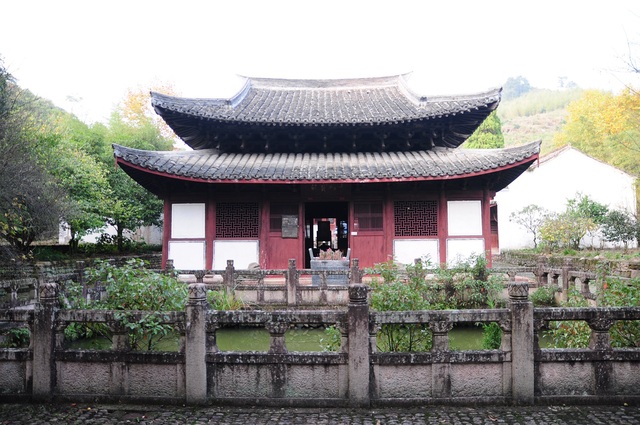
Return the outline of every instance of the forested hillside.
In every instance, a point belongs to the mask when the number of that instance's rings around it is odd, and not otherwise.
[[[616,94],[595,90],[582,90],[575,87],[561,90],[547,90],[531,89],[515,95],[505,89],[507,94],[497,110],[501,123],[506,147],[518,145],[537,140],[542,140],[542,155],[570,143],[587,154],[636,176],[640,176],[640,93],[631,89]]]
[[[543,155],[568,144],[597,159],[620,169],[636,177],[640,177],[640,91],[629,89],[617,94],[596,90],[583,90],[573,87],[557,90],[547,90],[531,89],[525,78],[519,77],[506,81],[503,99],[497,111],[501,122],[505,147],[521,145],[536,140],[542,140],[541,153]],[[640,185],[637,185],[637,198],[640,206]]]
[[[569,103],[580,98],[584,91],[580,89],[575,88],[562,90],[551,90],[533,89],[515,98],[503,100],[498,109],[498,115],[502,123],[502,130],[505,142],[505,147],[521,145],[536,140],[542,140],[542,154],[546,153],[553,149],[553,140],[554,134],[560,131],[566,115],[566,108]]]

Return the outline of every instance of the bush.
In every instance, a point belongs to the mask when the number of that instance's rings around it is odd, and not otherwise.
[[[24,327],[19,327],[17,328],[12,328],[4,332],[4,341],[0,346],[8,348],[28,348],[30,341],[30,333],[28,329]]]
[[[337,327],[333,326],[330,326],[324,329],[324,336],[320,340],[320,345],[323,351],[328,352],[335,352],[340,348],[341,344],[341,333]]]
[[[374,277],[371,283],[371,293],[370,302],[373,310],[384,311],[440,310],[466,308],[493,308],[502,303],[500,297],[503,287],[503,278],[489,275],[486,260],[481,256],[474,256],[452,268],[432,268],[429,259],[405,267],[405,275],[401,273],[397,264],[390,262],[379,264],[366,272],[381,277]],[[414,324],[406,325],[384,324],[377,334],[377,343],[379,351],[427,351],[431,349],[432,333],[426,324],[422,325]],[[497,332],[494,331],[494,338],[501,339],[501,332],[498,326]]]
[[[239,310],[245,308],[246,304],[240,299],[236,298],[234,294],[230,294],[225,290],[219,290],[215,291],[207,291],[207,300],[211,309],[220,311]]]
[[[538,288],[531,294],[530,299],[533,304],[537,307],[548,306],[556,306],[555,298],[555,294],[558,290],[558,288],[554,286],[549,285],[545,285]]]
[[[483,329],[482,348],[489,350],[495,350],[500,348],[502,340],[502,331],[499,325],[495,321],[490,323],[486,323],[482,325]]]
[[[580,241],[588,232],[593,230],[597,227],[592,219],[579,216],[570,212],[566,212],[547,219],[540,229],[541,239],[546,249],[554,250],[566,248],[575,249],[579,248]]]
[[[411,265],[406,268],[408,280],[401,279],[398,266],[394,262],[380,263],[366,273],[380,275],[382,280],[376,277],[371,281],[371,295],[370,299],[371,307],[377,311],[401,311],[424,310],[429,309],[430,305],[425,296],[428,289],[424,275],[424,266],[422,262],[415,265]],[[410,324],[411,325],[383,324],[377,334],[377,348],[381,351],[401,352],[422,351],[430,351],[432,342],[432,334],[426,325]]]
[[[596,301],[598,306],[603,307],[640,306],[640,279],[625,280],[617,277],[607,276],[606,270],[600,270],[597,285]],[[561,321],[550,323],[550,329],[548,333],[553,342],[553,346],[557,348],[587,348],[592,330],[585,321]],[[640,347],[640,320],[632,321],[617,321],[610,330],[611,346],[617,348],[630,348]],[[578,291],[572,289],[566,302],[562,303],[562,307],[588,307],[588,302]]]
[[[587,348],[590,337],[590,328],[586,322],[582,321],[553,321],[549,323],[549,330],[546,334],[551,338],[553,348]],[[579,292],[574,289],[569,289],[568,300],[560,305],[563,307],[588,307],[588,302]]]
[[[146,270],[144,260],[132,259],[121,267],[117,267],[107,262],[97,262],[94,268],[87,269],[87,285],[101,285],[105,287],[106,297],[99,301],[88,302],[83,300],[77,284],[69,283],[66,287],[65,295],[71,308],[82,308],[118,310],[115,317],[128,332],[131,347],[140,350],[153,350],[159,341],[173,331],[173,326],[162,324],[163,312],[184,310],[187,299],[187,286],[172,276]],[[89,337],[97,334],[110,337],[110,332],[104,325],[91,324],[67,327],[65,334],[68,338]],[[138,319],[133,318],[130,311],[142,311],[149,312]]]

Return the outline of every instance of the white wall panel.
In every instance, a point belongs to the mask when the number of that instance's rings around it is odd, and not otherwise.
[[[250,263],[259,263],[259,242],[256,240],[223,240],[219,241],[214,241],[214,253],[213,266],[214,270],[221,270],[226,268],[227,260],[234,260],[234,268],[239,269],[247,269]]]
[[[171,227],[171,238],[205,238],[205,203],[185,203],[183,204],[172,204]]]
[[[477,200],[469,201],[449,201],[447,205],[448,217],[448,234],[451,236],[463,236],[482,235],[482,216],[481,201]]]
[[[484,239],[478,238],[466,238],[462,239],[447,239],[447,265],[451,266],[461,261],[467,260],[471,255],[478,255],[485,256],[485,243]]]
[[[181,270],[201,270],[205,268],[205,241],[194,241],[190,242],[186,241],[169,241],[169,247],[168,258],[174,261],[174,268]]]
[[[398,262],[404,264],[412,264],[416,258],[429,257],[431,263],[436,265],[440,263],[439,256],[439,241],[431,239],[411,240],[403,239],[394,240],[394,259]]]

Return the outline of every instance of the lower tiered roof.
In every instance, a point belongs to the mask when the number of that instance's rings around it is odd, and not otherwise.
[[[138,182],[152,192],[160,195],[168,190],[173,182],[208,184],[305,184],[318,183],[333,184],[356,183],[391,183],[414,181],[443,181],[484,176],[489,189],[497,191],[505,187],[531,165],[538,158],[540,142],[535,142],[523,146],[503,149],[459,149],[436,147],[429,150],[401,152],[318,153],[221,153],[216,150],[179,151],[163,152],[138,150],[114,144],[114,153],[118,164]]]

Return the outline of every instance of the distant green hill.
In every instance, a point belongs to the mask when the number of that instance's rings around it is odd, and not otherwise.
[[[559,90],[534,89],[529,92],[515,99],[502,101],[497,111],[502,124],[502,130],[505,140],[505,147],[520,145],[537,140],[542,140],[541,150],[543,154],[553,149],[551,145],[554,133],[561,129],[566,112],[566,106],[571,102],[579,98],[583,93],[582,89]]]

